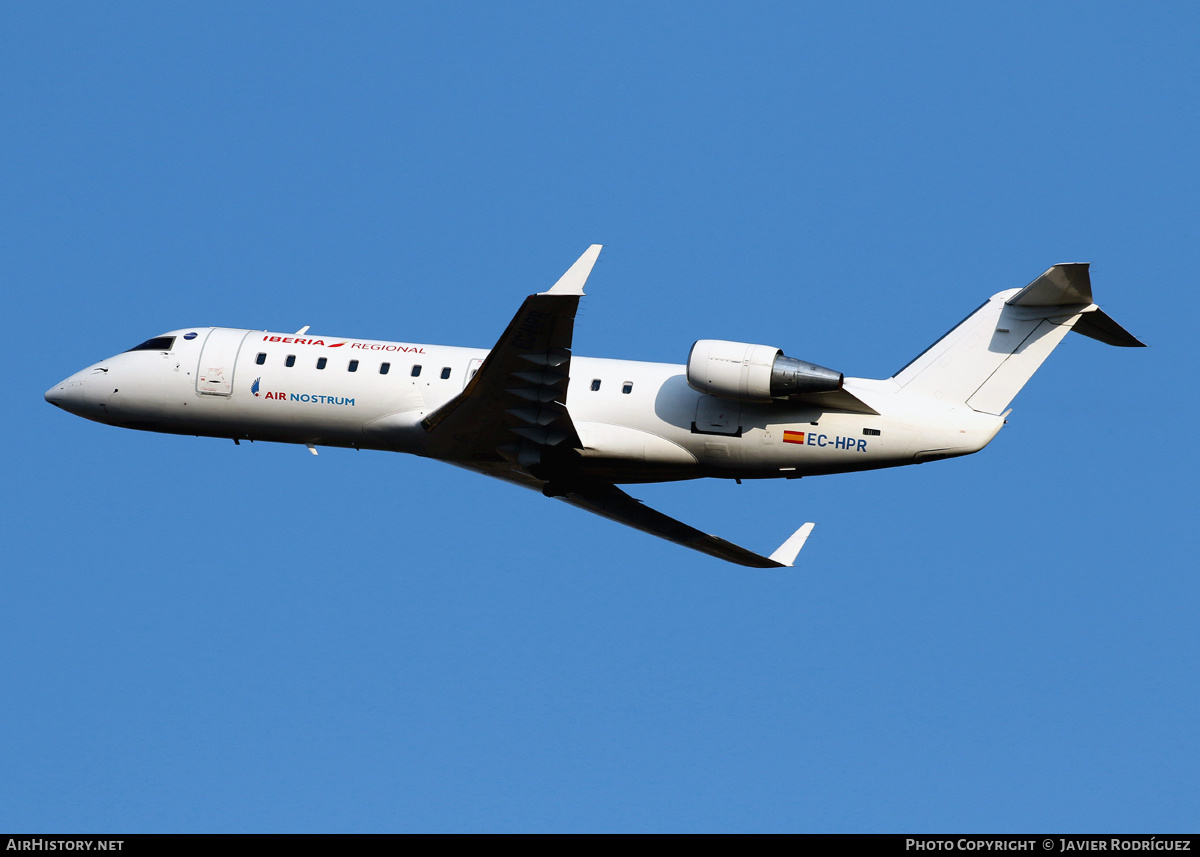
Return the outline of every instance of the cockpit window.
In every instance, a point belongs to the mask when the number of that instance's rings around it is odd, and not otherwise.
[[[175,337],[157,337],[148,340],[128,350],[129,352],[140,351],[171,351]]]

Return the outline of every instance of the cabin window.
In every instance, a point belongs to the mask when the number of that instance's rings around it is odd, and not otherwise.
[[[259,352],[256,357],[256,364],[261,365],[265,364],[267,354]]]
[[[289,368],[294,367],[296,358],[295,355],[290,354],[286,356],[285,362],[285,366]]]
[[[593,379],[591,382],[590,389],[593,391],[598,391],[601,386],[601,379]]]
[[[348,366],[348,372],[356,372],[358,368],[359,364],[359,360],[350,360]]]
[[[174,337],[157,337],[146,341],[130,349],[129,352],[140,351],[170,351],[173,345]]]
[[[633,387],[633,382],[625,381],[622,387],[622,394],[631,394]]]
[[[388,374],[390,367],[390,363],[386,362],[382,362],[380,368],[379,372],[382,376]]]
[[[451,374],[451,367],[443,367],[441,371],[440,378],[444,380],[449,378]]]
[[[420,364],[412,366],[411,375],[413,377],[417,377],[420,375],[422,367]]]
[[[318,370],[322,370],[326,368],[327,362],[327,358],[323,357],[317,359],[316,367]]]

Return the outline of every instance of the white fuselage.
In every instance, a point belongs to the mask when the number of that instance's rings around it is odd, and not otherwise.
[[[422,419],[460,393],[489,352],[482,349],[213,328],[191,328],[163,334],[174,339],[169,350],[136,350],[119,354],[74,374],[47,392],[47,399],[68,411],[103,423],[158,432],[430,454]],[[581,441],[584,468],[613,482],[662,481],[710,476],[733,478],[786,478],[896,466],[982,450],[1003,424],[1003,418],[928,398],[902,396],[894,380],[845,379],[845,388],[880,413],[860,414],[783,401],[755,405],[702,394],[688,385],[683,365],[572,357],[566,403]]]
[[[491,350],[329,337],[224,328],[183,329],[164,334],[75,374],[45,392],[47,401],[71,413],[108,424],[151,431],[304,444],[315,454],[318,445],[398,451],[434,458],[540,491],[546,495],[701,553],[751,568],[791,567],[815,525],[807,521],[769,555],[756,553],[648,507],[616,485],[698,478],[790,478],[906,465],[970,454],[985,447],[1004,424],[1009,403],[1071,329],[1111,345],[1138,348],[1141,344],[1093,303],[1087,264],[1054,265],[1026,287],[997,293],[889,379],[846,378],[839,371],[790,357],[771,345],[697,339],[684,366],[574,356],[573,324],[583,289],[602,247],[593,243],[549,290],[527,296]]]

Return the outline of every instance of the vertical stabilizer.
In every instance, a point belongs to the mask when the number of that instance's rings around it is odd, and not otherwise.
[[[1087,264],[1055,265],[1023,289],[998,293],[893,377],[906,394],[921,396],[950,405],[965,404],[978,412],[1000,415],[1071,328],[1100,341],[1119,346],[1142,346],[1140,342],[1094,305]]]

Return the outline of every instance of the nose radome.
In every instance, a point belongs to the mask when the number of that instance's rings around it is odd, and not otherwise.
[[[45,392],[45,400],[50,404],[61,407],[64,401],[66,388],[65,389],[65,382],[54,386]]]
[[[55,385],[45,392],[44,397],[47,402],[71,413],[79,413],[80,409],[85,407],[87,403],[86,389],[80,373],[76,373]]]

